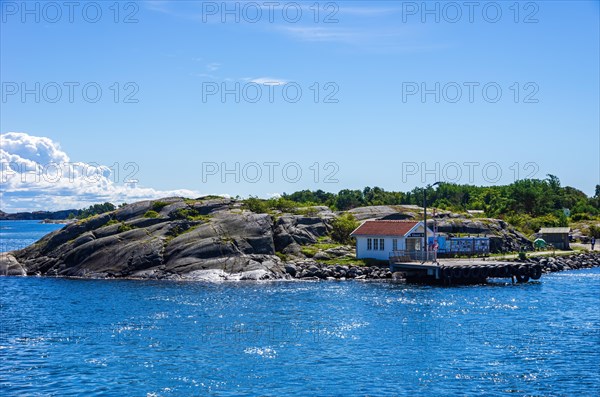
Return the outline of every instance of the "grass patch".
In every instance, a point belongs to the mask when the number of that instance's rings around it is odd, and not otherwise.
[[[105,226],[109,226],[121,223],[115,219],[112,219],[106,223]]]
[[[319,249],[313,246],[302,246],[300,250],[302,254],[306,256],[311,258],[314,257],[319,250]]]
[[[343,246],[342,244],[330,243],[316,243],[318,244],[314,244],[313,246],[321,250],[325,250],[329,249],[336,248]]]
[[[388,266],[390,262],[385,261],[367,258],[363,259],[351,258],[339,258],[333,259],[319,261],[327,265],[335,265],[356,266],[360,267],[381,266]]]
[[[577,246],[573,246],[571,247],[573,251],[586,252],[590,252],[589,248]]]
[[[287,255],[281,252],[275,252],[275,255],[280,259],[285,262],[289,261],[288,260],[288,259]]]
[[[301,215],[308,217],[315,217],[317,216],[319,212],[316,208],[312,207],[307,207],[305,208],[298,208],[294,210],[294,214]]]
[[[198,199],[200,200],[204,200],[219,199],[223,199],[224,197],[216,195],[206,195],[208,196],[203,196]]]
[[[247,199],[243,200],[243,207],[257,214],[270,213],[274,211],[278,211],[282,213],[288,213],[307,216],[314,216],[318,214],[318,211],[314,208],[310,208],[315,205],[311,203],[305,203],[295,202],[282,197],[267,199],[262,199],[255,197],[250,197]]]
[[[322,251],[329,250],[327,249],[337,248],[342,246],[342,244],[328,243],[318,243],[310,245],[302,246],[300,250],[302,254],[303,254],[308,257],[313,257],[315,256],[317,252]]]
[[[186,220],[191,221],[202,221],[207,222],[211,219],[209,215],[202,215],[197,209],[191,208],[184,208],[176,211],[171,215],[176,219]]]

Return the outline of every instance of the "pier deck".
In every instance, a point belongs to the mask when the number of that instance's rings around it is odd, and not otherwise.
[[[519,282],[526,282],[531,279],[536,280],[540,278],[543,270],[539,264],[533,263],[508,262],[484,260],[452,260],[445,259],[435,263],[429,262],[407,261],[390,261],[390,271],[401,273],[407,280],[423,282],[440,282],[446,284],[458,284],[478,282],[484,282],[489,278],[510,278]]]

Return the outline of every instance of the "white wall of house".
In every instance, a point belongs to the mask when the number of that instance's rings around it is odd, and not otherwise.
[[[405,250],[405,238],[397,236],[356,236],[356,256],[358,259],[369,258],[383,260],[389,260],[390,254],[393,250],[393,240],[397,238],[398,250]],[[381,250],[380,240],[384,239],[384,249]],[[371,250],[368,249],[368,239],[372,239],[371,246]],[[374,249],[375,245],[373,240],[377,239],[377,250]]]
[[[406,250],[406,238],[415,233],[424,233],[424,228],[422,224],[418,224],[407,236],[356,236],[356,257],[359,259],[369,258],[388,261],[390,256],[394,249],[394,240],[397,240],[397,250]],[[380,241],[382,238],[384,241],[384,248],[382,251]],[[368,240],[371,239],[371,249],[368,249]],[[433,236],[433,231],[428,228],[428,234]],[[376,250],[374,240],[377,239],[377,248]]]

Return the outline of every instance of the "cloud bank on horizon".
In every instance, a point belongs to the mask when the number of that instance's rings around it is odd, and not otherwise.
[[[200,193],[185,189],[164,191],[146,187],[140,187],[135,180],[118,181],[111,169],[104,165],[73,161],[69,157],[60,147],[58,143],[47,137],[34,136],[21,132],[9,132],[0,135],[0,210],[9,213],[23,211],[75,209],[86,207],[95,203],[110,202],[116,204],[170,196],[199,197]]]

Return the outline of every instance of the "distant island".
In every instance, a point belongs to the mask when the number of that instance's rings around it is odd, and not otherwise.
[[[27,212],[7,213],[1,210],[0,211],[0,220],[30,220],[53,221],[62,221],[80,219],[110,211],[118,208],[114,205],[108,202],[103,204],[96,204],[84,209],[73,209],[54,211],[41,211]],[[48,222],[51,223],[59,223],[57,222]]]
[[[65,220],[77,216],[80,212],[80,210],[70,209],[72,210],[50,211],[20,212],[16,213],[6,213],[0,210],[0,220]]]

